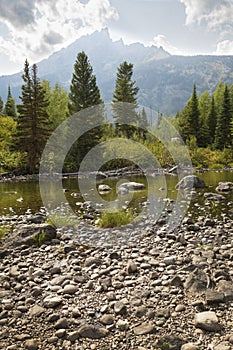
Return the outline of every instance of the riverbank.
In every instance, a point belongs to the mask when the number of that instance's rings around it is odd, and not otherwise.
[[[34,229],[44,225],[45,216],[43,212],[36,216],[28,215],[14,218],[15,229],[11,237],[0,247],[0,276],[1,280],[0,293],[0,347],[7,350],[30,349],[63,350],[88,349],[131,349],[135,350],[162,349],[230,350],[233,346],[233,220],[227,217],[220,221],[206,217],[200,217],[195,222],[187,217],[175,232],[168,231],[165,225],[158,227],[145,221],[139,228],[141,235],[137,240],[128,238],[129,243],[122,246],[112,244],[107,247],[93,248],[81,245],[77,236],[83,226],[76,231],[73,226],[59,227],[51,236],[46,236],[49,240],[38,247],[38,241],[29,239]],[[46,231],[44,226],[42,232]]]
[[[61,177],[64,179],[69,179],[81,177],[82,178],[87,178],[91,176],[95,175],[97,180],[116,177],[118,178],[125,177],[132,177],[146,175],[154,176],[161,175],[173,175],[177,174],[177,166],[168,165],[165,167],[156,169],[146,169],[144,173],[140,168],[134,167],[135,166],[111,170],[88,173],[77,172],[73,173],[66,173],[60,174],[54,173],[52,177],[50,177],[55,179]],[[24,182],[39,181],[39,174],[16,175],[12,173],[0,173],[0,183],[17,182]],[[197,168],[192,168],[194,169],[186,168],[181,169],[183,173],[201,173],[211,171],[215,171],[217,172],[222,171],[226,171],[233,172],[233,168],[228,167],[228,168],[221,169],[215,168],[217,169]],[[52,176],[47,174],[43,175],[46,177]]]

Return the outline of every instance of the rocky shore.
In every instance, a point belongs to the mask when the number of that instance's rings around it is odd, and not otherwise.
[[[56,350],[95,349],[101,350],[118,349],[147,350],[152,349],[195,350],[229,350],[233,348],[233,220],[225,216],[222,221],[201,216],[194,222],[188,217],[184,219],[182,225],[174,232],[168,231],[165,224],[159,227],[146,223],[139,228],[142,234],[138,240],[131,240],[129,245],[118,246],[114,244],[107,247],[94,248],[81,245],[72,226],[54,227],[46,222],[46,215],[42,212],[37,215],[29,215],[1,218],[1,227],[14,223],[14,229],[0,245],[0,349]]]

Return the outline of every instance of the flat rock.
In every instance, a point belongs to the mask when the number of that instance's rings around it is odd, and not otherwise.
[[[136,182],[124,182],[126,183],[122,183],[118,188],[118,190],[124,188],[124,189],[128,189],[130,191],[138,190],[142,190],[146,188],[145,184]]]
[[[201,312],[196,314],[195,317],[195,326],[198,328],[200,328],[207,331],[211,331],[215,332],[220,330],[221,328],[220,324],[218,323],[218,319],[215,312],[209,311],[204,311],[206,312]]]
[[[233,282],[225,280],[220,280],[217,285],[217,289],[224,294],[226,300],[228,301],[233,300]]]
[[[144,323],[134,328],[133,331],[135,335],[143,335],[151,333],[155,331],[155,328],[153,324],[149,323]]]
[[[92,339],[99,339],[107,336],[109,333],[107,329],[101,327],[97,327],[92,325],[84,325],[78,329],[78,334],[79,332],[80,337]]]
[[[57,296],[47,296],[44,300],[44,306],[47,308],[54,308],[61,304],[62,302],[62,298]]]
[[[195,344],[191,343],[186,343],[188,344],[184,344],[181,348],[181,350],[198,350],[198,348]]]
[[[101,316],[99,320],[101,324],[102,323],[104,325],[109,325],[114,324],[114,316],[110,314],[106,314],[102,316]]]
[[[33,306],[30,310],[29,315],[31,317],[35,317],[39,316],[45,312],[45,309],[39,305],[37,305]]]
[[[225,297],[223,292],[221,292],[209,289],[209,290],[206,291],[206,301],[208,305],[224,302]]]

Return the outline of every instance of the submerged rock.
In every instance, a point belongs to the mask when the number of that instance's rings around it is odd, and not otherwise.
[[[197,176],[193,175],[189,175],[180,180],[176,186],[176,189],[185,189],[200,188],[204,188],[206,187],[205,183],[202,179]]]

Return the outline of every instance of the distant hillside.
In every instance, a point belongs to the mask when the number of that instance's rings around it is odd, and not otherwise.
[[[115,83],[117,68],[121,62],[125,60],[134,64],[134,78],[138,87],[140,87],[138,103],[152,108],[166,114],[174,114],[184,106],[187,100],[191,95],[194,83],[196,83],[198,94],[206,90],[212,91],[216,88],[217,84],[221,81],[231,84],[233,83],[233,56],[194,56],[190,57],[178,56],[172,56],[162,49],[154,46],[150,47],[146,47],[141,44],[137,43],[129,45],[124,45],[123,41],[113,42],[110,38],[107,29],[81,38],[68,47],[53,54],[47,59],[41,61],[38,65],[40,79],[48,79],[52,85],[57,82],[68,90],[73,70],[73,66],[78,53],[82,50],[86,52],[94,69],[102,96],[106,103],[111,101]],[[4,76],[0,77],[0,95],[5,101],[8,84],[11,85],[12,93],[17,99],[20,94],[20,89],[22,84],[21,73],[8,76]]]

